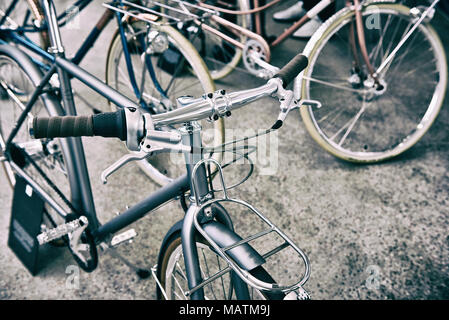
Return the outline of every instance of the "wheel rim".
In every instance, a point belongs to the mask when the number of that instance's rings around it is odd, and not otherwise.
[[[446,60],[440,44],[432,30],[422,25],[398,54],[385,73],[380,75],[380,79],[386,84],[385,92],[377,96],[367,98],[374,93],[363,81],[357,88],[357,82],[349,82],[351,67],[349,63],[352,52],[346,52],[346,60],[338,43],[346,42],[343,34],[347,36],[352,14],[333,24],[338,26],[331,31],[312,49],[310,66],[304,71],[303,90],[303,97],[321,100],[323,104],[322,110],[302,110],[303,117],[314,138],[331,153],[343,159],[354,161],[378,161],[387,159],[402,153],[418,141],[428,129],[436,117],[443,101],[447,78]],[[363,13],[365,26],[368,18],[377,12],[379,16],[381,29],[377,29],[377,39],[395,39],[383,43],[392,43],[391,47],[379,46],[374,34],[365,31],[370,55],[375,68],[379,66],[388,51],[392,49],[409,26],[408,17],[402,10],[380,6],[373,8],[367,8]],[[342,63],[330,68],[327,63],[327,72],[332,71],[332,81],[323,77],[323,55],[332,53],[334,58]],[[431,50],[416,56],[415,47],[421,48],[424,41]],[[418,94],[410,87],[406,86],[412,83],[422,83],[423,90]],[[408,81],[401,81],[400,76],[405,74],[405,69]],[[386,111],[389,104],[394,106],[389,115]],[[428,95],[421,94],[426,88]],[[412,101],[414,109],[410,108]],[[336,44],[332,44],[332,39]]]

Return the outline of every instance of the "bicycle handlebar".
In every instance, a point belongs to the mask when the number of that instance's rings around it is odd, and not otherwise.
[[[209,118],[216,120],[221,116],[228,115],[230,111],[266,96],[272,95],[279,90],[279,86],[285,87],[308,65],[308,58],[299,53],[288,63],[271,79],[264,85],[257,88],[225,94],[224,90],[208,94],[196,99],[192,97],[182,97],[177,99],[178,109],[164,113],[151,115],[151,120],[154,127],[177,124]],[[127,137],[141,136],[127,130],[144,130],[131,123],[127,124],[127,114],[123,108],[118,111],[87,116],[61,116],[45,118],[33,118],[29,133],[35,138],[56,138],[90,136],[115,137],[128,142]]]
[[[153,123],[155,127],[184,123],[184,122],[201,120],[206,118],[215,119],[220,116],[226,115],[226,113],[263,97],[271,95],[279,89],[278,85],[282,85],[285,89],[291,81],[303,70],[308,66],[308,58],[302,54],[298,54],[288,63],[271,79],[264,85],[257,88],[224,94],[222,91],[207,94],[200,98],[196,99],[189,97],[182,97],[177,100],[178,104],[178,108],[170,112],[152,115]],[[282,83],[275,81],[276,79],[280,79]]]

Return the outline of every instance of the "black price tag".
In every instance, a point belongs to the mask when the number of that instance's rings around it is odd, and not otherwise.
[[[30,185],[28,185],[24,179],[16,175],[16,183],[14,188],[14,192],[11,217],[8,245],[34,277],[38,271],[38,263],[39,245],[36,237],[40,233],[44,207],[44,201],[33,190]]]

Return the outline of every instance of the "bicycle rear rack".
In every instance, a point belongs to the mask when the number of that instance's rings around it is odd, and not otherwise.
[[[218,169],[222,188],[223,198],[209,199],[200,204],[200,198],[198,197],[196,183],[192,181],[193,194],[197,209],[194,215],[194,224],[197,230],[221,258],[223,258],[229,266],[206,279],[199,285],[187,292],[187,296],[232,269],[238,276],[250,286],[261,291],[280,291],[287,294],[293,291],[299,291],[299,297],[305,293],[302,287],[308,279],[310,274],[310,265],[308,257],[299,247],[294,244],[292,240],[252,205],[242,200],[230,198],[228,195],[221,165],[212,158],[202,160],[196,164],[192,172],[192,177],[195,177],[196,171],[201,164],[208,162],[212,162]],[[264,260],[272,256],[289,247],[295,251],[304,264],[304,274],[292,284],[288,285],[282,285],[264,282],[250,274],[250,272],[241,268],[228,252],[237,247],[248,243],[262,237],[267,236],[272,233],[276,233],[280,238],[284,240],[284,243],[262,255]],[[205,231],[202,227],[200,221],[200,213],[213,204],[223,203],[228,202],[244,206],[257,216],[268,228],[249,236],[230,245],[222,247],[215,242]]]
[[[117,0],[115,1],[103,3],[103,6],[111,10],[122,13],[126,16],[130,16],[154,25],[160,25],[167,24],[171,25],[191,21],[201,21],[208,18],[212,15],[219,15],[219,12],[214,10],[209,9],[181,0],[166,0],[162,3],[155,0],[146,0],[146,7],[126,0]]]

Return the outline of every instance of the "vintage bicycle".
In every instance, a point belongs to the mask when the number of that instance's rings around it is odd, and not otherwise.
[[[310,60],[309,66],[296,78],[294,86],[295,97],[319,101],[324,108],[301,108],[302,120],[313,139],[328,152],[343,160],[362,163],[380,162],[398,156],[416,144],[432,125],[443,103],[447,86],[447,60],[444,47],[431,24],[435,16],[438,0],[428,1],[429,5],[420,5],[410,8],[398,1],[346,1],[346,6],[324,22],[307,43],[303,52]],[[272,49],[277,47],[299,28],[331,4],[334,0],[322,0],[304,16],[275,38],[265,37],[261,18],[264,11],[280,2],[276,0],[260,5],[260,1],[237,0],[229,2],[217,1],[195,1],[198,5],[221,12],[224,16],[214,16],[207,22],[195,21],[182,27],[183,33],[190,38],[208,66],[214,79],[220,79],[235,69],[241,59],[246,70],[257,77],[270,78],[278,69],[270,65]]]

